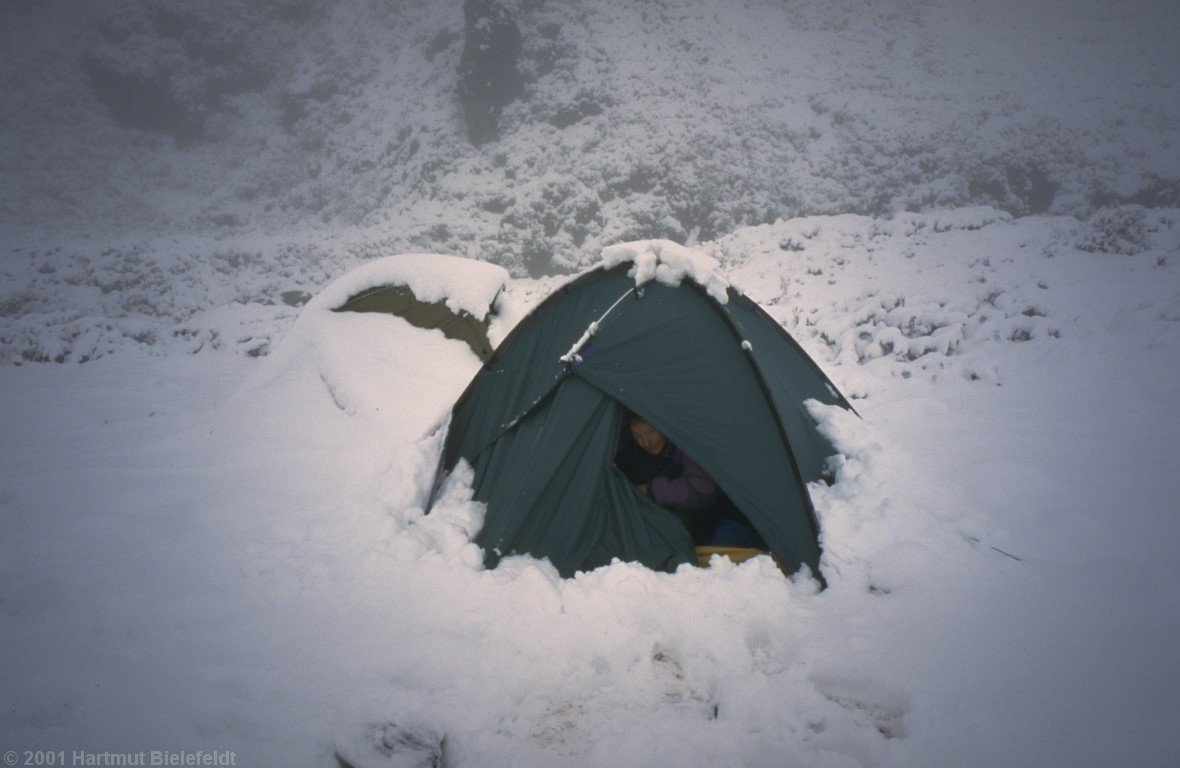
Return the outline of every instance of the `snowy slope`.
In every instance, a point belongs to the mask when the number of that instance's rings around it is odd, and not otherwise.
[[[1178,423],[1171,416],[1180,347],[1180,237],[1176,212],[1147,212],[1134,254],[1093,249],[1099,235],[1070,218],[1013,219],[991,208],[891,217],[814,217],[743,230],[704,246],[731,279],[775,314],[855,401],[862,418],[819,412],[844,455],[835,486],[813,488],[824,533],[826,592],[805,577],[788,581],[766,560],[662,574],[621,563],[563,582],[547,564],[515,557],[489,573],[470,539],[482,515],[459,477],[429,517],[420,511],[442,436],[432,428],[478,365],[463,345],[392,319],[309,312],[267,358],[209,349],[198,355],[146,355],[136,342],[85,366],[4,367],[0,627],[5,639],[0,741],[21,750],[231,750],[241,765],[324,765],[367,724],[389,721],[446,734],[447,765],[1077,765],[1168,766],[1177,749],[1175,637],[1180,580],[1174,558]],[[518,279],[504,297],[505,315],[518,317],[552,285]]]
[[[499,140],[475,148],[467,139],[455,80],[465,34],[462,3],[371,0],[189,3],[178,0],[113,0],[102,3],[6,3],[0,49],[5,77],[0,103],[0,227],[56,235],[53,245],[71,245],[81,234],[202,232],[221,236],[359,227],[399,251],[453,252],[539,273],[583,264],[610,242],[651,237],[711,239],[741,225],[811,214],[891,212],[987,203],[1017,215],[1047,211],[1083,216],[1111,202],[1177,205],[1179,107],[1172,87],[1180,62],[1171,33],[1180,21],[1176,4],[1160,0],[999,2],[983,7],[959,0],[685,2],[505,2],[523,35],[523,93],[503,112]]]
[[[314,293],[330,279],[371,258],[405,252],[448,253],[500,263],[517,275],[568,272],[595,260],[603,246],[632,239],[713,240],[741,227],[808,215],[893,214],[986,204],[1016,216],[1044,212],[1090,221],[1124,205],[1177,206],[1177,160],[1177,4],[1147,0],[1112,3],[1047,0],[979,6],[957,0],[864,2],[652,2],[506,3],[522,33],[522,95],[503,111],[499,139],[475,148],[467,139],[455,78],[465,34],[461,3],[276,0],[196,4],[174,0],[114,0],[102,3],[6,2],[0,27],[0,360],[77,361],[97,359],[131,339],[152,352],[228,347],[263,355],[276,340],[264,321],[287,294]]]

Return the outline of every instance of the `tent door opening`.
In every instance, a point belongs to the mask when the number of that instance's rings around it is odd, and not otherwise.
[[[674,444],[646,417],[629,410],[625,414],[612,464],[638,492],[673,513],[687,529],[696,547],[729,548],[766,552],[769,548],[754,526],[707,470]]]

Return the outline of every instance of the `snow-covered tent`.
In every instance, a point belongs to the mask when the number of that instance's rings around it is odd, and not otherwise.
[[[817,574],[820,554],[818,525],[806,483],[822,478],[827,458],[836,453],[808,413],[808,401],[851,408],[847,401],[793,339],[751,300],[729,286],[708,256],[668,241],[647,241],[606,248],[603,264],[561,288],[536,307],[499,346],[454,406],[442,464],[447,471],[464,459],[474,468],[474,498],[486,503],[486,520],[477,537],[489,565],[514,552],[546,557],[566,576],[620,559],[668,569],[697,560],[692,537],[680,519],[636,491],[612,463],[627,410],[641,414],[686,453],[695,458],[757,530],[784,568],[793,571],[805,564]]]
[[[250,387],[310,387],[301,397],[328,395],[333,406],[350,415],[362,414],[395,434],[415,440],[434,433],[481,364],[480,351],[489,346],[485,328],[497,322],[510,276],[502,267],[484,262],[441,254],[402,254],[369,260],[331,282],[308,302],[278,345],[251,379]],[[387,293],[402,296],[403,306],[382,309],[367,304]],[[430,311],[425,317],[416,315],[416,303]],[[370,311],[341,311],[354,308]]]
[[[437,254],[405,254],[372,262],[352,272],[320,300],[338,312],[380,312],[400,316],[415,327],[441,330],[446,337],[465,342],[481,360],[486,360],[493,354],[487,333],[496,297],[505,287],[509,275],[502,268],[485,262]]]

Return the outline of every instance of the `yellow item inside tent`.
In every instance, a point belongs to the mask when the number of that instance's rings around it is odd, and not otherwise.
[[[717,546],[695,546],[696,553],[699,565],[706,568],[713,555],[727,556],[733,563],[737,564],[759,555],[770,554],[767,550],[752,548]]]

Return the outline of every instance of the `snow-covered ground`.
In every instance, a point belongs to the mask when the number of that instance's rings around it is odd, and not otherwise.
[[[1176,383],[1180,378],[1180,130],[1178,4],[1169,0],[964,0],[504,1],[523,33],[521,96],[503,110],[499,138],[475,148],[467,139],[456,79],[465,36],[462,2],[257,0],[9,1],[0,6],[0,744],[21,765],[27,749],[120,755],[161,750],[233,751],[240,766],[333,765],[333,751],[365,744],[367,724],[395,722],[418,734],[446,734],[446,765],[1174,766],[1180,753],[1180,592]],[[547,565],[521,557],[485,572],[471,540],[481,518],[458,475],[429,517],[420,510],[443,437],[435,428],[479,364],[462,345],[383,317],[328,313],[333,291],[371,278],[380,257],[409,252],[482,258],[513,272],[490,332],[494,343],[569,273],[599,259],[604,246],[657,236],[697,247],[792,332],[854,402],[862,418],[817,411],[843,453],[837,484],[812,489],[823,529],[825,592],[804,576],[788,581],[765,560],[662,575],[622,563],[562,582]]]
[[[244,318],[282,341],[261,358],[221,349],[147,348],[132,339],[88,364],[4,366],[0,490],[5,532],[0,542],[0,749],[73,751],[230,750],[240,765],[329,765],[335,748],[363,740],[365,724],[390,722],[445,734],[446,765],[1167,766],[1178,754],[1180,574],[1176,559],[1180,427],[1173,404],[1180,367],[1180,211],[1123,210],[1122,226],[1100,228],[1065,217],[1012,218],[989,208],[884,217],[815,217],[744,229],[701,247],[793,333],[853,399],[862,417],[819,412],[844,454],[836,485],[812,489],[823,528],[825,592],[804,576],[787,581],[766,559],[663,574],[622,563],[562,582],[545,563],[517,557],[488,572],[470,539],[481,516],[459,476],[429,517],[420,510],[441,441],[433,428],[479,364],[463,345],[383,316],[333,314],[313,304]],[[515,280],[502,298],[501,335],[556,282]]]

